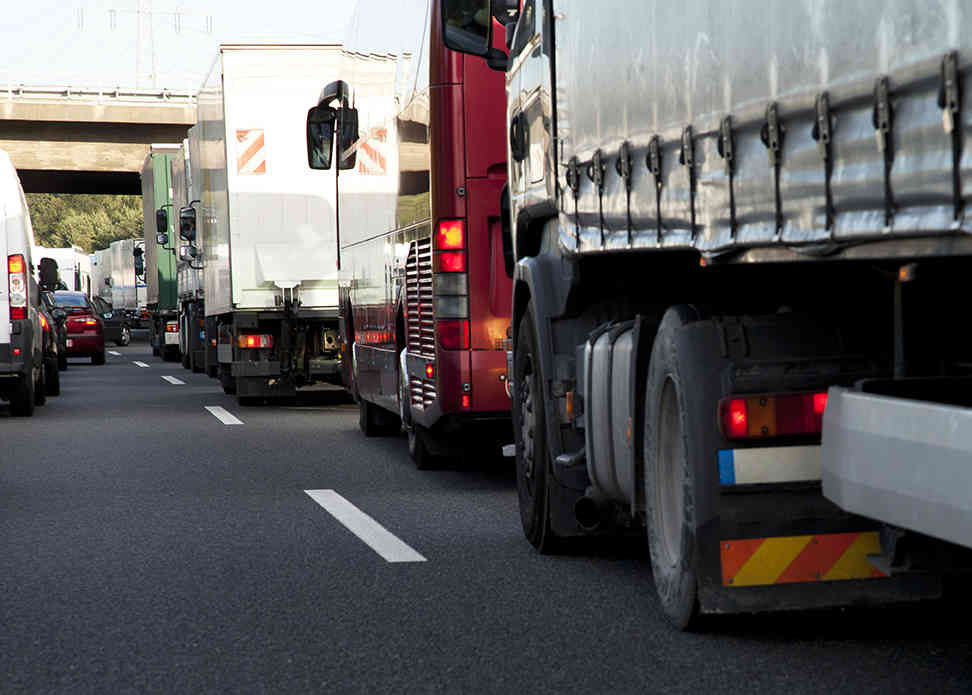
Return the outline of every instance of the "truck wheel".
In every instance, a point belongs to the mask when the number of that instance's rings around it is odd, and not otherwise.
[[[232,375],[229,367],[226,368],[218,367],[218,375],[224,394],[229,395],[236,395],[237,390],[236,379]]]
[[[101,352],[93,354],[91,358],[92,365],[105,365],[105,352],[103,349]]]
[[[191,356],[188,352],[181,355],[181,363],[183,368],[187,370],[191,368]]]
[[[513,427],[516,440],[516,479],[521,522],[525,536],[538,551],[547,554],[555,551],[559,540],[552,530],[549,511],[549,494],[548,481],[550,458],[546,440],[545,415],[535,331],[532,321],[532,299],[519,324],[518,339],[514,351]]]
[[[36,406],[42,406],[46,404],[47,397],[46,382],[46,368],[42,366],[38,380],[34,385],[34,401]]]
[[[31,371],[28,367],[26,376],[20,379],[14,389],[9,395],[10,410],[12,415],[20,417],[29,417],[33,415],[35,410],[34,383],[31,373]]]
[[[387,426],[382,417],[379,407],[369,402],[359,395],[358,401],[359,409],[359,426],[363,434],[367,437],[374,437],[386,434]]]
[[[46,393],[50,396],[60,396],[59,371],[56,358],[45,359],[46,383]]]
[[[67,360],[66,347],[64,352],[59,352],[57,358],[57,365],[59,370],[62,371],[66,370],[68,367],[68,362]]]
[[[645,391],[643,459],[645,463],[644,485],[647,510],[647,531],[654,581],[663,612],[675,628],[682,630],[690,629],[698,614],[698,576],[695,528],[695,471],[704,450],[702,430],[714,416],[714,409],[705,418],[705,398],[701,396],[704,365],[690,355],[681,354],[676,338],[682,328],[696,320],[694,312],[686,307],[672,307],[664,316],[653,346]]]

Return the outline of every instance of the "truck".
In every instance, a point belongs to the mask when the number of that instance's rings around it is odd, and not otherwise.
[[[197,372],[205,372],[207,364],[203,282],[202,275],[203,267],[188,251],[196,247],[180,237],[177,265],[177,287],[181,362],[184,368]],[[190,162],[191,158],[189,139],[185,139],[181,145],[179,155],[173,160],[172,169],[173,195],[173,210],[183,211],[199,201],[194,191]]]
[[[39,265],[40,259],[47,258],[54,260],[58,268],[58,276],[65,289],[87,292],[90,281],[90,262],[89,255],[79,246],[53,248],[40,246],[36,246],[33,250],[33,255]]]
[[[153,355],[160,356],[166,361],[180,360],[180,339],[177,288],[177,251],[178,245],[175,222],[177,216],[173,211],[173,163],[180,161],[180,144],[153,144],[142,166],[141,178],[144,224],[144,241],[143,254],[146,290],[146,305]]]
[[[597,3],[573,0],[439,0],[437,23],[445,44],[505,72],[508,184],[504,204],[504,248],[513,258],[511,381],[518,497],[523,532],[540,553],[561,549],[574,537],[644,529],[656,592],[664,615],[679,630],[698,625],[698,615],[937,598],[949,572],[970,567],[972,540],[969,351],[952,309],[972,252],[967,214],[972,162],[966,142],[972,121],[970,12],[962,3],[858,0],[834,8],[816,3],[618,1],[608,13]],[[492,44],[496,20],[508,27],[505,50]]]
[[[96,250],[96,251],[89,255],[89,260],[91,271],[91,284],[88,296],[93,297],[98,297],[109,302],[111,301],[111,273],[112,257],[109,249]]]
[[[510,281],[503,267],[499,197],[505,183],[505,153],[502,122],[504,97],[503,76],[477,60],[466,60],[443,45],[429,11],[430,0],[412,0],[395,5],[365,0],[357,5],[338,80],[325,86],[308,117],[308,130],[338,132],[336,167],[339,280],[344,377],[358,403],[360,427],[366,436],[406,431],[411,458],[419,468],[432,467],[439,458],[464,456],[469,448],[510,441],[510,400],[506,390],[505,340],[509,321]],[[329,168],[334,143],[310,140],[309,161],[313,168]],[[381,30],[385,23],[398,27],[394,34]]]
[[[206,346],[216,350],[215,370],[206,362],[207,371],[218,378],[226,394],[236,394],[242,405],[258,400],[294,397],[297,389],[320,383],[340,383],[334,210],[334,187],[323,187],[323,173],[307,170],[303,135],[304,105],[316,97],[322,80],[335,79],[341,53],[338,45],[222,45],[198,96],[199,123],[190,131],[191,177],[201,202],[187,209],[186,226],[180,225],[189,255],[202,265]]]

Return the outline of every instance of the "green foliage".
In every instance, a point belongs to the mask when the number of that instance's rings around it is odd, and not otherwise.
[[[37,245],[54,248],[77,245],[89,252],[106,248],[115,240],[143,237],[143,217],[141,197],[115,195],[30,193],[26,195]]]

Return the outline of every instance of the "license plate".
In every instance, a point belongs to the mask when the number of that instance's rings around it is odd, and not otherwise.
[[[168,333],[168,331],[165,335],[165,339],[164,341],[166,345],[175,345],[179,344],[179,333]]]
[[[73,340],[71,339],[67,339],[66,344],[67,347],[73,347]]]

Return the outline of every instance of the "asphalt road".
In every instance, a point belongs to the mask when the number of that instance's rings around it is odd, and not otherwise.
[[[588,545],[558,558],[538,556],[521,535],[511,467],[502,461],[477,461],[446,470],[419,472],[409,463],[404,438],[365,439],[357,427],[357,410],[337,393],[317,394],[295,406],[241,408],[210,379],[152,357],[145,343],[115,350],[104,367],[74,361],[62,377],[62,393],[29,420],[11,418],[5,404],[0,405],[0,693],[401,693],[558,693],[739,692],[972,693],[972,613],[968,596],[928,605],[712,618],[701,634],[680,634],[667,627],[655,602],[646,547],[638,539]],[[369,541],[397,558],[412,557],[396,541],[426,561],[388,562],[304,491],[329,489],[394,535]],[[221,407],[243,424],[226,424],[205,406]]]

